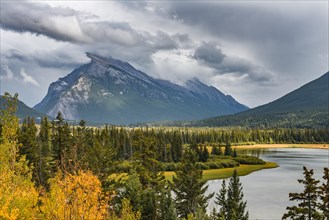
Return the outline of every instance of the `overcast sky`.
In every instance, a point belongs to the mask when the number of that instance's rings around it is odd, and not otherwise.
[[[272,101],[310,81],[319,77],[329,70],[328,47],[328,1],[203,1],[114,1],[11,1],[1,0],[1,91],[18,92],[20,99],[30,106],[34,106],[46,95],[49,84],[66,75],[79,65],[90,62],[85,55],[86,51],[92,52],[130,62],[135,67],[154,77],[168,80],[181,84],[194,77],[207,84],[214,86],[224,93],[231,95],[238,101],[250,107],[254,107]]]

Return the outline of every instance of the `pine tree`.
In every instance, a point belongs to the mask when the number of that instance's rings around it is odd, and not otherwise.
[[[21,146],[19,150],[21,155],[26,155],[26,159],[29,161],[29,165],[33,165],[36,166],[38,162],[39,152],[37,145],[37,128],[36,126],[33,118],[28,117],[28,118],[24,120],[19,133],[19,139],[18,139],[22,146]]]
[[[39,185],[41,185],[47,188],[49,187],[48,183],[48,179],[54,176],[55,171],[56,169],[52,151],[51,144],[51,125],[47,117],[43,117],[40,124],[40,129],[37,140],[38,141],[39,155],[39,160],[36,166],[37,180]]]
[[[149,188],[144,189],[142,195],[142,204],[141,219],[144,220],[155,220],[157,215],[157,204],[156,191],[153,189],[149,187]]]
[[[234,158],[238,157],[237,151],[235,147],[234,149],[233,153],[233,157],[236,157]]]
[[[320,200],[319,205],[319,209],[321,210],[322,214],[324,217],[324,219],[328,220],[329,218],[329,168],[325,166],[324,170],[324,174],[323,179],[324,181],[320,187],[319,185],[319,196]]]
[[[206,182],[202,180],[202,172],[201,168],[197,164],[197,155],[193,150],[187,149],[184,154],[182,160],[179,170],[176,171],[176,175],[173,178],[172,188],[176,195],[175,202],[177,211],[179,216],[182,217],[187,218],[189,213],[196,214],[199,207],[204,210],[206,209],[208,200],[214,195],[205,196],[204,194],[209,186],[205,186]]]
[[[305,167],[303,167],[304,173],[303,171],[304,177],[304,179],[298,179],[298,182],[304,185],[304,191],[300,193],[289,193],[289,200],[292,201],[300,201],[300,202],[296,207],[296,205],[289,207],[285,208],[289,211],[283,215],[282,219],[309,219],[307,220],[315,219],[319,219],[320,215],[316,208],[317,208],[318,204],[317,203],[318,195],[317,197],[318,191],[318,186],[317,186],[320,181],[313,178],[313,169],[309,170]]]
[[[52,125],[52,142],[54,157],[59,168],[60,169],[65,173],[66,171],[70,172],[74,172],[75,164],[73,164],[74,160],[74,151],[72,137],[70,129],[68,123],[64,121],[64,119],[60,111],[58,114],[55,120],[53,120]]]
[[[236,170],[234,170],[233,175],[230,179],[230,180],[227,192],[227,219],[230,220],[247,220],[249,217],[248,211],[246,211],[246,203],[247,202],[243,201],[243,196],[242,185],[238,176]]]
[[[172,141],[172,145],[171,143],[172,149],[172,158],[175,163],[180,162],[182,158],[183,153],[183,149],[181,135],[176,131],[174,131]]]
[[[97,130],[94,135],[92,130],[86,130],[85,142],[84,144],[85,146],[84,151],[77,154],[81,156],[82,163],[80,162],[81,166],[91,170],[95,174],[97,175],[102,184],[104,188],[108,188],[108,177],[113,171],[112,169],[114,162],[113,162],[115,154],[114,150],[112,146],[111,142],[104,140],[104,133],[103,135]]]
[[[225,179],[224,181],[223,179],[221,188],[219,192],[219,193],[216,194],[216,198],[215,203],[220,206],[220,209],[218,213],[216,213],[216,219],[221,219],[225,220],[228,213],[227,200],[227,191]]]
[[[140,182],[139,177],[137,173],[133,171],[134,172],[130,173],[128,178],[124,184],[124,189],[122,192],[120,189],[119,194],[121,199],[125,198],[129,200],[132,208],[133,213],[134,212],[141,212],[142,208],[142,201],[143,187],[141,183]]]
[[[220,147],[219,147],[216,145],[215,144],[212,148],[211,154],[216,155],[221,155],[221,151]]]
[[[166,188],[161,191],[159,201],[159,207],[157,219],[162,220],[176,220],[177,218],[177,213],[174,205],[174,201],[171,195],[171,191],[170,188]]]
[[[209,158],[209,152],[206,146],[203,147],[202,156],[202,162],[207,162]]]
[[[227,142],[225,146],[225,150],[224,155],[227,156],[231,156],[232,154],[232,150],[230,142]]]
[[[243,199],[242,185],[241,184],[236,170],[235,169],[233,175],[230,179],[228,188],[226,187],[226,183],[224,179],[220,190],[216,195],[216,199],[215,203],[220,206],[220,209],[216,216],[216,219],[221,220],[246,220],[249,218],[249,214],[246,210],[246,203]]]
[[[150,187],[158,189],[158,187],[164,185],[164,177],[161,171],[161,163],[157,160],[156,141],[154,138],[141,136],[132,143],[133,147],[137,149],[133,155],[134,168],[139,175],[140,180],[144,188]]]

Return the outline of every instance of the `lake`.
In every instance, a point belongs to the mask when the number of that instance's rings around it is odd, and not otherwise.
[[[286,207],[292,205],[288,196],[289,192],[301,192],[303,189],[302,185],[297,182],[297,179],[303,179],[303,166],[314,170],[314,176],[318,179],[322,179],[323,173],[323,168],[329,166],[329,150],[323,149],[288,148],[275,148],[271,149],[252,150],[252,154],[258,154],[262,160],[276,162],[279,166],[278,168],[261,170],[239,178],[243,186],[244,198],[247,202],[247,209],[249,212],[250,219],[269,220],[275,220],[280,219],[286,210]],[[209,187],[207,193],[217,192],[220,188],[222,180],[213,180],[208,181]],[[210,202],[207,210],[211,210],[216,206],[214,202],[214,197]]]

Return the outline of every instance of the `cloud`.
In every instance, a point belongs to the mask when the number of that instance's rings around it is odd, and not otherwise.
[[[177,46],[177,45],[173,37],[159,30],[156,34],[151,34],[145,31],[139,31],[133,28],[126,22],[103,21],[98,19],[94,20],[95,16],[90,15],[93,19],[88,19],[88,16],[81,12],[66,8],[58,7],[52,7],[48,5],[32,2],[21,2],[17,5],[9,2],[3,2],[1,13],[2,11],[1,27],[4,29],[10,30],[22,33],[27,32],[39,35],[43,35],[56,40],[61,41],[82,44],[109,43],[109,42],[127,47],[132,47],[142,45],[156,50],[167,49],[171,49]]]
[[[35,50],[31,53],[27,52],[23,52],[19,50],[15,49],[11,49],[3,52],[3,62],[12,63],[16,62],[19,66],[29,63],[37,63],[40,67],[51,68],[71,68],[71,69],[83,64],[83,62],[79,62],[75,56],[71,51],[67,51],[62,48],[57,48],[59,49],[51,51],[43,50]]]
[[[21,68],[20,72],[20,76],[21,76],[24,83],[31,84],[39,87],[40,86],[38,82],[30,75],[22,68]]]
[[[282,76],[293,75],[297,75],[301,78],[311,80],[310,72],[321,74],[328,70],[328,37],[329,32],[328,23],[328,1],[299,1],[297,5],[295,1],[248,1],[238,2],[234,1],[228,2],[219,1],[203,2],[194,2],[192,5],[182,1],[171,1],[166,4],[166,10],[169,11],[187,26],[192,28],[198,30],[199,37],[210,36],[216,39],[229,49],[232,54],[232,47],[237,56],[241,51],[245,54],[244,58],[258,63]],[[319,56],[325,56],[326,60],[325,64],[319,62]]]
[[[2,65],[1,68],[1,72],[0,77],[1,81],[13,81],[11,80],[21,81],[26,84],[31,84],[39,87],[40,86],[39,84],[34,77],[27,73],[24,68],[21,68],[20,73],[19,71],[19,76],[15,76],[12,70],[6,65]]]
[[[12,80],[14,79],[14,75],[11,69],[6,65],[2,65],[1,68],[1,72],[0,77],[1,81],[4,80],[4,81],[7,80]]]
[[[223,60],[225,57],[220,48],[218,48],[216,43],[212,42],[206,43],[207,42],[203,42],[201,46],[196,49],[194,54],[194,58],[199,61],[205,64],[215,68],[218,68],[223,61]]]
[[[196,60],[202,65],[209,67],[215,70],[215,74],[223,75],[224,74],[230,74],[238,79],[242,77],[247,78],[252,81],[266,84],[270,85],[274,83],[274,76],[267,70],[263,67],[245,59],[233,56],[229,56],[224,54],[219,46],[219,44],[215,42],[202,42],[202,45],[196,48],[193,57]]]
[[[44,4],[29,2],[20,2],[18,5],[10,2],[4,2],[2,5],[1,27],[4,29],[10,30],[22,33],[27,32],[43,35],[56,40],[77,43],[87,43],[91,44],[102,40],[107,42],[112,41],[116,43],[128,46],[131,46],[139,43],[139,34],[129,26],[129,24],[121,22],[88,21],[88,16],[86,16],[81,12],[66,8],[58,7],[53,7]]]

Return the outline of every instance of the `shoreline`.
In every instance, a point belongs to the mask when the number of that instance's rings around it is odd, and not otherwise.
[[[248,145],[244,145],[232,146],[233,150],[234,148],[239,149],[255,149],[274,148],[300,148],[319,149],[325,149],[329,150],[329,144],[327,143],[325,144],[262,144]]]
[[[237,167],[227,168],[213,169],[207,170],[203,170],[202,180],[206,180],[207,181],[211,180],[224,179],[231,177],[235,168],[237,171],[238,176],[244,176],[249,174],[260,170],[267,169],[277,168],[279,165],[274,162],[269,162],[267,160],[265,164],[257,165],[246,165],[244,164]],[[172,179],[176,172],[172,171],[165,171],[164,174],[165,178],[172,183]]]

